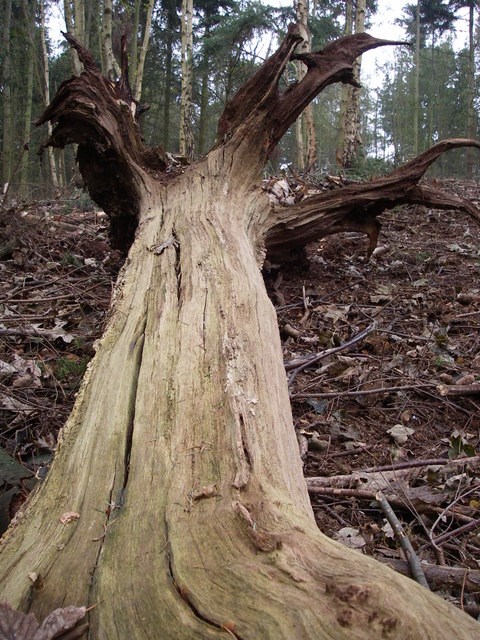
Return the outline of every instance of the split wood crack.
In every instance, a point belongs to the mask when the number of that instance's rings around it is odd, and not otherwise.
[[[223,623],[218,623],[200,611],[193,601],[193,597],[187,586],[181,585],[175,574],[174,568],[174,560],[172,547],[169,536],[169,525],[167,519],[164,518],[165,533],[167,542],[165,546],[167,563],[167,570],[174,589],[181,597],[184,602],[190,609],[195,617],[205,623],[219,630],[224,631],[238,640],[245,640],[235,630],[235,625],[234,621],[228,620]]]
[[[124,465],[124,472],[122,492],[122,499],[124,498],[127,486],[129,476],[130,458],[133,440],[133,436],[135,416],[135,408],[138,391],[139,376],[141,368],[145,343],[145,332],[148,313],[148,302],[147,300],[145,313],[141,321],[140,327],[130,346],[130,352],[137,351],[133,355],[135,362],[128,409],[128,419],[125,444]]]

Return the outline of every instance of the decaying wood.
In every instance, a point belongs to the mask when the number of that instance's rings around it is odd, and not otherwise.
[[[442,384],[437,386],[437,391],[443,396],[457,396],[480,395],[480,383],[473,383],[475,384],[459,385],[448,385]]]
[[[321,476],[309,477],[307,480],[309,488],[313,490],[320,487],[363,489],[373,492],[383,490],[391,489],[402,480],[412,474],[412,469],[404,469],[402,470],[384,471],[380,472],[374,471],[368,472],[354,471],[350,474],[331,476]],[[402,486],[406,486],[404,482]]]
[[[333,476],[318,476],[308,478],[309,486],[314,487],[327,486],[341,488],[367,488],[372,491],[384,490],[388,487],[406,477],[418,475],[421,467],[431,467],[439,477],[445,480],[461,471],[462,466],[464,471],[468,470],[471,475],[479,472],[480,468],[480,455],[449,460],[439,459],[400,462],[388,467],[374,467],[361,470],[356,470],[351,473]]]
[[[339,189],[307,198],[296,204],[286,207],[277,206],[272,208],[271,215],[272,223],[266,237],[266,245],[270,261],[285,259],[292,251],[304,247],[307,243],[324,236],[344,231],[357,231],[366,233],[369,237],[368,257],[372,253],[376,245],[381,226],[376,217],[382,212],[401,204],[425,204],[429,207],[443,209],[455,209],[465,213],[480,224],[480,216],[477,207],[467,200],[431,186],[418,184],[430,165],[442,154],[448,150],[460,147],[475,147],[480,149],[480,143],[474,140],[462,139],[452,139],[439,142],[423,154],[384,177],[361,184],[351,184]]]
[[[467,593],[472,592],[478,592],[480,588],[480,571],[474,570],[470,570],[459,567],[451,567],[422,563],[422,569],[428,582],[433,589],[441,589],[455,587],[458,589],[464,588]],[[409,575],[409,567],[407,561],[399,559],[386,559],[378,558],[379,561],[392,567],[395,571],[403,573],[405,575]]]
[[[165,170],[169,161],[161,147],[146,148],[141,139],[138,120],[147,107],[134,100],[129,84],[125,55],[122,62],[122,76],[115,84],[101,75],[91,54],[71,36],[64,34],[71,46],[75,48],[85,69],[80,77],[73,77],[61,84],[53,101],[36,123],[40,125],[48,121],[57,125],[49,139],[44,143],[43,148],[64,146],[71,143],[78,143],[77,159],[82,176],[91,196],[108,214],[111,222],[110,230],[113,244],[126,251],[132,243],[138,222],[143,191],[146,187],[144,171],[156,172]]]
[[[461,507],[456,507],[444,509],[435,505],[432,499],[433,494],[428,492],[425,497],[422,487],[409,489],[405,481],[399,479],[394,482],[386,483],[384,491],[391,505],[398,509],[405,509],[420,513],[434,513],[444,517],[446,511],[454,518],[470,526],[474,520],[469,516],[463,515]],[[359,500],[374,501],[377,491],[375,484],[365,488],[338,487],[326,486],[314,479],[306,478],[308,490],[312,495],[346,498],[351,497]],[[439,493],[437,503],[445,502],[445,497]],[[436,539],[432,540],[436,544]]]
[[[292,27],[278,51],[227,106],[220,123],[218,144],[204,160],[167,175],[165,154],[144,148],[138,129],[138,110],[122,78],[116,85],[101,77],[87,51],[70,39],[85,66],[82,75],[63,84],[41,121],[51,120],[57,125],[47,145],[79,144],[78,161],[91,195],[111,217],[114,238],[130,250],[117,284],[110,321],[87,372],[46,480],[2,539],[0,558],[0,595],[15,607],[41,615],[66,604],[98,604],[89,614],[91,640],[116,638],[190,640],[233,636],[241,640],[406,638],[439,639],[474,636],[479,630],[476,622],[418,585],[323,536],[316,526],[308,495],[291,414],[276,316],[260,272],[266,238],[276,250],[285,242],[280,233],[291,224],[295,243],[315,227],[319,201],[298,207],[292,217],[272,209],[260,185],[262,163],[288,126],[323,87],[334,81],[352,82],[352,60],[365,50],[390,43],[365,36],[345,38],[303,59],[309,69],[303,80],[280,95],[277,84],[299,38]],[[368,194],[354,186],[343,211],[351,219],[371,217]],[[331,215],[319,205],[324,227],[340,221],[341,192]],[[387,205],[398,197],[389,181],[383,183]],[[42,577],[42,588],[34,591],[27,575],[33,572]],[[64,524],[63,513],[78,513],[80,517]],[[302,234],[295,230],[294,215],[302,217]],[[372,187],[377,197],[383,187]]]

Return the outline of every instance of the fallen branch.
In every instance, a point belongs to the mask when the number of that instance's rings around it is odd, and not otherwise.
[[[350,474],[331,476],[320,476],[308,478],[308,485],[315,488],[319,487],[348,488],[363,487],[363,490],[368,490],[373,492],[383,490],[412,472],[408,468],[400,471],[395,470],[383,472],[375,471],[366,472],[354,471]]]
[[[480,383],[475,383],[468,385],[448,385],[442,384],[435,387],[441,396],[459,396],[476,395],[480,394]]]
[[[356,396],[373,395],[379,393],[387,393],[410,390],[412,391],[430,388],[435,388],[435,385],[430,383],[420,383],[422,384],[410,385],[404,385],[393,387],[386,387],[364,390],[354,390],[333,392],[315,393],[298,393],[293,395],[291,399],[312,398],[333,398],[349,396]]]
[[[372,501],[376,500],[376,492],[364,490],[347,488],[342,488],[319,486],[310,481],[316,479],[306,478],[307,488],[310,494],[317,495],[322,495],[334,497],[350,498],[357,498],[361,500],[365,500]],[[389,497],[389,501],[396,506],[405,508],[406,506],[405,502],[400,500],[393,495]]]
[[[381,491],[377,491],[376,499],[383,511],[389,524],[390,524],[401,547],[405,553],[412,577],[421,585],[428,589],[430,588],[427,581],[419,559],[415,552],[409,539],[389,503]]]
[[[466,458],[458,458],[453,460],[444,458],[438,458],[422,460],[413,460],[382,466],[359,469],[358,472],[366,473],[375,472],[394,471],[419,467],[436,466],[445,466],[452,467],[470,465],[476,466],[480,461],[480,456],[473,456]]]
[[[432,588],[437,589],[448,587],[456,587],[461,588],[464,583],[466,592],[476,592],[480,590],[480,571],[472,570],[459,567],[452,567],[422,563],[422,569],[428,582]],[[409,565],[407,561],[401,559],[381,558],[377,557],[376,559],[381,562],[388,565],[396,571],[405,575],[409,575]]]
[[[317,495],[344,498],[355,498],[359,500],[372,501],[376,501],[376,495],[377,491],[349,488],[327,487],[318,485],[314,482],[315,478],[306,478],[307,489],[311,495]],[[394,494],[388,494],[388,502],[396,508],[408,510],[416,515],[415,512],[422,513],[434,513],[444,515],[445,509],[432,504],[427,503],[416,497],[409,496],[408,491],[404,491],[401,498]],[[471,523],[474,520],[460,511],[461,507],[457,506],[455,510],[450,510],[450,515],[456,519],[467,524]]]
[[[436,550],[439,550],[438,543],[438,539],[442,536],[433,537],[433,533],[436,527],[440,522],[444,520],[447,512],[453,507],[461,500],[475,492],[478,491],[478,486],[475,486],[458,495],[438,516],[436,520],[433,524],[429,532],[430,541]]]
[[[376,322],[373,322],[371,325],[348,341],[339,346],[320,352],[314,356],[310,356],[302,359],[298,359],[285,364],[286,371],[287,370],[294,368],[294,370],[289,379],[288,384],[289,388],[292,385],[296,377],[300,372],[325,358],[338,352],[347,350],[362,340],[376,329]],[[294,366],[290,366],[294,363]]]
[[[461,526],[456,529],[448,531],[432,540],[436,545],[442,544],[451,538],[469,531],[476,528],[480,526],[480,519],[476,519]]]
[[[339,189],[314,195],[292,205],[286,206],[279,205],[272,208],[270,214],[273,220],[266,237],[267,257],[272,262],[282,262],[292,251],[305,247],[308,243],[323,237],[343,231],[355,231],[367,234],[370,240],[367,256],[371,255],[375,249],[381,225],[376,217],[386,210],[402,204],[423,204],[433,208],[458,210],[470,216],[476,223],[480,225],[480,213],[476,206],[461,197],[423,185],[416,185],[430,165],[442,154],[451,149],[462,147],[475,147],[480,149],[480,142],[473,140],[456,138],[441,141],[419,156],[386,176],[364,183],[351,184]]]

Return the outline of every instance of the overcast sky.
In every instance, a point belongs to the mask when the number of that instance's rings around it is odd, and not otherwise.
[[[412,4],[414,0],[378,0],[378,13],[373,17],[372,25],[368,30],[372,36],[387,39],[400,40],[406,36],[403,31],[395,22],[398,18],[402,17],[404,7],[408,4]],[[386,47],[367,52],[362,59],[362,82],[373,87],[379,86],[382,81],[382,76],[378,70],[387,60],[393,60],[394,54],[394,47]],[[462,18],[455,22],[454,49],[460,49],[468,45],[468,9],[457,12]]]

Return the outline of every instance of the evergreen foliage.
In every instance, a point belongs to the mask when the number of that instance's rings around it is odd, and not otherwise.
[[[294,20],[293,3],[277,9],[255,0],[195,0],[194,7],[193,128],[197,153],[203,156],[215,142],[217,122],[226,102],[274,49],[290,21]],[[3,45],[0,49],[0,129],[2,141],[1,170],[4,184],[8,182],[8,197],[52,197],[53,193],[46,161],[40,163],[36,154],[45,132],[26,126],[26,118],[34,122],[43,109],[41,38],[38,0],[11,0],[10,29],[2,33]],[[458,50],[453,36],[459,17],[471,8],[476,18],[479,0],[420,0],[420,49],[418,151],[422,151],[432,143],[445,137],[465,136],[472,127],[472,114],[468,107],[473,95],[474,112],[473,135],[478,135],[479,82],[477,74],[472,81],[469,49]],[[364,88],[361,97],[361,133],[366,174],[385,163],[399,164],[411,158],[414,152],[413,128],[415,66],[414,49],[397,49],[394,62],[384,65],[385,82],[383,87],[375,91]],[[178,152],[178,127],[180,107],[180,4],[178,0],[156,0],[146,60],[141,101],[151,107],[143,116],[142,132],[148,145],[161,144],[169,151]],[[339,87],[331,87],[313,102],[313,115],[319,143],[317,170],[334,172],[339,112]],[[343,32],[345,3],[338,0],[318,0],[310,9],[309,27],[312,35],[312,50],[319,50]],[[129,53],[135,50],[134,40],[141,44],[145,28],[146,3],[124,0],[113,4],[113,50],[119,62],[120,35],[127,32]],[[70,53],[65,45],[53,46],[47,41],[50,71],[50,91],[53,96],[61,82],[71,74]],[[101,61],[101,17],[99,5],[85,1],[85,39],[96,61]],[[295,135],[287,133],[270,160],[267,170],[276,172],[281,166],[295,161]],[[69,150],[55,155],[61,189],[72,189],[75,172],[73,152]],[[443,175],[464,173],[466,151],[456,150],[431,170]],[[400,21],[407,39],[415,39],[416,4],[408,4]],[[367,21],[377,11],[378,2],[367,2]],[[4,26],[10,0],[0,6],[0,21]],[[295,82],[293,65],[285,74],[283,83]],[[47,23],[53,7],[46,4]],[[132,24],[137,25],[135,10],[138,14],[138,29],[134,34]],[[26,80],[30,75],[32,79],[31,93]],[[360,161],[358,157],[353,166],[357,171]]]

